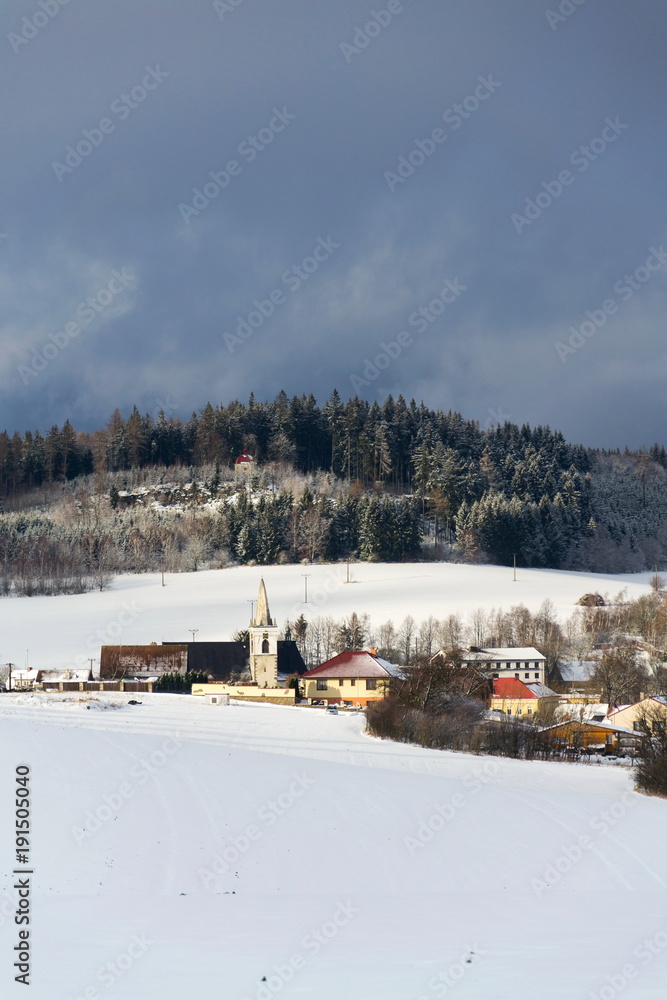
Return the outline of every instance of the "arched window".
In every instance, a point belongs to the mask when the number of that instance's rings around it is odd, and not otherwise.
[[[262,653],[264,654],[268,654],[269,652],[269,643],[268,639],[265,638],[262,642]]]

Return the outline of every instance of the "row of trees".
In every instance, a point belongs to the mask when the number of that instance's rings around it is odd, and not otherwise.
[[[562,690],[560,666],[573,660],[591,661],[597,664],[588,685],[607,703],[627,703],[638,699],[641,693],[667,694],[667,633],[661,633],[658,645],[642,644],[645,631],[654,635],[654,622],[667,617],[667,605],[662,595],[657,593],[628,602],[621,593],[606,607],[577,608],[566,621],[559,620],[552,602],[545,600],[536,612],[518,604],[508,610],[478,608],[466,616],[451,614],[440,619],[431,616],[418,622],[409,614],[397,625],[392,620],[375,624],[367,614],[354,614],[347,618],[335,619],[329,616],[317,616],[309,621],[303,615],[288,624],[306,663],[312,667],[344,650],[376,648],[380,656],[392,662],[405,665],[424,665],[440,650],[460,650],[470,646],[489,647],[533,646],[545,655],[547,682],[557,690]]]
[[[236,401],[215,407],[209,404],[185,422],[159,411],[158,415],[140,414],[136,407],[125,420],[117,409],[105,427],[92,433],[76,433],[69,421],[43,435],[39,431],[0,436],[0,489],[10,492],[54,481],[70,479],[91,471],[113,471],[155,465],[199,465],[217,461],[229,466],[245,446],[261,462],[271,461],[291,465],[304,473],[324,469],[346,479],[425,488],[428,475],[422,461],[439,447],[451,450],[464,464],[473,462],[476,477],[486,451],[487,475],[496,476],[499,486],[507,488],[518,475],[510,456],[528,461],[527,483],[542,496],[541,481],[551,472],[574,466],[581,471],[589,469],[591,458],[584,448],[568,446],[561,435],[544,428],[515,427],[509,423],[488,432],[456,413],[445,413],[389,396],[382,405],[353,398],[344,403],[335,390],[321,409],[312,394],[289,398],[282,391],[273,402],[258,403],[252,395],[247,405]]]
[[[168,572],[195,571],[203,567],[219,568],[230,565],[342,559],[349,556],[369,561],[396,561],[420,557],[422,521],[418,503],[412,498],[351,492],[343,496],[315,496],[308,487],[297,497],[287,489],[274,493],[266,491],[255,497],[243,485],[215,507],[205,505],[205,489],[197,486],[198,501],[193,501],[193,489],[188,489],[190,505],[176,509],[160,509],[150,505],[119,505],[120,495],[103,498],[96,496],[69,497],[49,513],[18,512],[0,515],[0,593],[19,595],[73,593],[108,584],[109,574],[164,570]]]
[[[343,403],[336,391],[320,409],[312,395],[289,398],[282,392],[272,403],[236,402],[214,407],[210,404],[185,422],[171,416],[140,414],[136,407],[125,420],[117,410],[105,427],[92,433],[77,433],[69,422],[48,432],[0,433],[0,485],[5,511],[45,507],[54,488],[68,482],[76,495],[84,481],[97,506],[105,496],[116,510],[122,505],[118,482],[144,475],[164,481],[186,472],[192,488],[185,505],[198,506],[204,491],[214,499],[227,491],[235,457],[247,446],[260,464],[250,480],[254,498],[241,508],[246,524],[230,523],[229,555],[233,560],[271,562],[281,558],[337,558],[352,552],[360,558],[399,559],[420,555],[419,534],[432,541],[431,555],[523,565],[615,572],[638,570],[667,561],[667,456],[661,447],[635,454],[605,453],[567,444],[559,432],[508,423],[483,431],[475,421],[390,397],[381,405],[356,399]],[[299,527],[285,523],[287,500],[269,504],[258,514],[255,507],[258,491],[280,492],[284,481],[297,473],[324,484],[311,490],[308,515]],[[374,500],[359,524],[351,523],[347,494],[372,493]],[[165,491],[164,506],[183,507],[183,496],[174,501]],[[198,474],[204,463],[216,471],[206,481]],[[420,508],[422,523],[418,529],[412,511]],[[398,495],[404,498],[402,508],[391,502]]]

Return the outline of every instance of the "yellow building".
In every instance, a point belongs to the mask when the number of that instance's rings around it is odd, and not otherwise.
[[[624,727],[615,726],[609,722],[585,722],[571,720],[558,723],[541,730],[542,736],[555,746],[563,749],[568,748],[626,754],[636,752],[643,738],[640,734],[636,734]]]
[[[191,694],[204,696],[217,695],[228,695],[230,699],[274,704],[295,705],[295,690],[291,688],[262,688],[255,685],[230,685],[223,683],[200,683],[192,685]]]
[[[632,705],[617,709],[611,712],[608,717],[609,721],[615,725],[629,729],[638,730],[640,721],[645,718],[648,722],[657,721],[667,721],[667,696],[654,696],[645,698]]]
[[[302,675],[300,681],[304,697],[312,701],[317,700],[332,704],[349,704],[356,707],[364,707],[369,703],[383,698],[386,688],[392,677],[401,672],[398,668],[379,657],[374,652],[360,651],[350,651],[339,654],[321,665]]]
[[[531,716],[543,711],[550,706],[556,707],[561,699],[558,694],[539,682],[525,683],[517,678],[494,678],[491,709],[503,712],[508,715],[519,716]]]

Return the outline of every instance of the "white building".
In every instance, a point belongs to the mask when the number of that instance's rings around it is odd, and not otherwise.
[[[473,666],[483,671],[491,678],[515,678],[527,683],[545,683],[546,657],[533,647],[517,647],[485,648],[472,647],[461,651],[462,663],[466,666]],[[435,656],[446,654],[441,650]]]

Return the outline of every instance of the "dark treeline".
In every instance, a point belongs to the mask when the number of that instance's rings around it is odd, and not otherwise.
[[[212,463],[231,464],[245,447],[260,462],[283,462],[302,472],[329,471],[335,475],[367,484],[378,482],[401,489],[428,486],[431,455],[442,461],[451,450],[463,467],[445,470],[456,478],[461,499],[480,498],[488,481],[497,489],[512,490],[525,486],[538,502],[545,491],[555,492],[559,473],[573,466],[580,474],[589,470],[592,458],[585,448],[567,445],[561,433],[509,424],[486,431],[455,412],[445,413],[389,396],[382,406],[355,398],[343,403],[335,390],[321,409],[312,395],[290,398],[282,391],[273,402],[257,403],[251,395],[247,405],[237,401],[215,407],[209,404],[185,423],[161,412],[155,417],[140,414],[136,407],[125,421],[117,410],[105,427],[90,434],[76,432],[69,421],[43,435],[39,431],[0,435],[0,490],[6,495],[52,482],[60,482],[99,470],[107,472],[150,466],[196,466]],[[525,474],[515,466],[524,459],[528,462]]]
[[[91,433],[76,432],[69,422],[48,432],[0,433],[0,491],[6,512],[38,508],[44,517],[44,492],[83,481],[88,495],[107,496],[116,510],[117,487],[143,473],[157,481],[156,470],[181,470],[197,491],[198,469],[216,467],[215,484],[208,484],[208,499],[226,502],[225,482],[237,455],[246,448],[255,457],[258,471],[273,470],[271,483],[255,472],[247,479],[248,495],[238,501],[239,516],[229,509],[217,519],[206,542],[189,547],[210,552],[225,548],[231,559],[246,563],[351,557],[390,560],[419,557],[482,559],[509,565],[516,555],[518,565],[616,572],[640,570],[667,560],[667,454],[661,446],[637,454],[597,451],[567,444],[560,432],[508,423],[485,430],[454,412],[445,413],[389,396],[382,405],[354,399],[343,402],[336,391],[321,408],[312,395],[290,398],[282,391],[274,401],[208,405],[185,422],[163,414],[142,416],[135,407],[125,420],[117,410],[104,428]],[[109,559],[111,570],[141,568],[136,525],[132,524],[138,557],[132,561],[127,545],[114,541],[124,557]],[[92,532],[110,538],[127,531],[119,511]],[[304,495],[280,489],[291,470],[313,484]],[[4,533],[14,552],[22,528],[13,522]],[[36,562],[31,548],[23,545],[26,565]],[[53,542],[78,541],[47,531]],[[154,565],[156,547],[149,538],[146,547]],[[183,553],[184,541],[172,529],[177,550]],[[257,488],[275,494],[258,502]],[[94,572],[99,560],[88,558],[87,572]],[[42,561],[58,561],[55,547]]]

